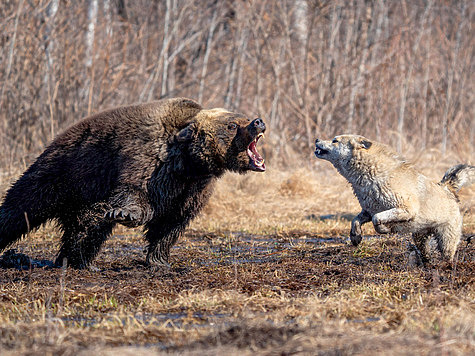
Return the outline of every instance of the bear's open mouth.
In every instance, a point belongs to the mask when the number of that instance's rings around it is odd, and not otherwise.
[[[259,139],[265,135],[263,133],[259,133],[253,141],[248,145],[247,152],[248,155],[251,160],[250,165],[251,165],[251,169],[258,171],[264,171],[266,170],[265,161],[263,157],[261,156],[257,150],[256,146]]]

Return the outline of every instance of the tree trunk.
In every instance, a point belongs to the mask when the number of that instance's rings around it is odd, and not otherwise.
[[[56,90],[53,88],[56,87],[56,82],[54,70],[54,60],[52,55],[55,45],[55,37],[53,32],[55,24],[55,18],[59,5],[59,0],[51,0],[46,9],[46,16],[45,23],[46,21],[45,38],[45,54],[46,70],[43,78],[44,86],[47,91],[48,102],[50,115],[50,140],[53,140],[54,136],[54,102]]]
[[[213,35],[217,25],[217,9],[215,9],[210,23],[209,31],[206,44],[206,49],[203,61],[199,90],[198,97],[198,102],[202,103],[205,81],[205,77],[206,77],[209,58],[212,46]]]

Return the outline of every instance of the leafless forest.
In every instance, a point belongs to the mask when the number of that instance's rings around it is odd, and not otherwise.
[[[30,162],[58,132],[86,115],[109,107],[175,96],[193,97],[207,107],[220,106],[263,117],[270,127],[265,154],[275,164],[291,164],[295,157],[309,158],[314,138],[349,132],[363,134],[390,144],[403,153],[411,147],[420,150],[454,151],[464,159],[471,160],[474,152],[475,123],[474,88],[474,2],[445,0],[375,1],[254,0],[250,1],[131,0],[99,0],[77,1],[49,0],[2,0],[0,11],[0,168],[7,169]]]
[[[85,116],[110,107],[177,96],[191,97],[207,107],[224,107],[265,119],[268,129],[259,147],[268,162],[266,174],[226,174],[218,183],[208,205],[191,224],[172,251],[170,271],[154,271],[144,266],[142,230],[118,227],[102,249],[92,270],[50,268],[57,252],[61,233],[54,224],[46,224],[0,255],[0,355],[128,355],[145,356],[161,354],[198,355],[454,355],[475,355],[475,184],[460,191],[460,209],[464,215],[463,236],[454,264],[443,262],[417,267],[410,265],[409,239],[401,234],[381,237],[367,223],[363,242],[356,248],[348,240],[351,219],[361,210],[346,181],[327,163],[313,158],[313,142],[316,137],[328,139],[336,133],[358,133],[391,145],[416,163],[422,172],[438,179],[449,166],[461,162],[475,163],[475,1],[437,0],[293,0],[0,0],[0,201],[9,186],[59,132]]]

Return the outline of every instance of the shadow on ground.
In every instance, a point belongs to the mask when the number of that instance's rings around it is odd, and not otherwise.
[[[404,238],[367,236],[358,248],[351,247],[346,237],[309,234],[303,230],[270,235],[252,235],[242,232],[209,232],[190,230],[172,251],[172,270],[152,271],[143,265],[143,242],[135,235],[117,235],[106,243],[92,270],[52,268],[57,241],[37,241],[33,247],[26,239],[0,258],[0,307],[2,311],[0,330],[0,351],[4,354],[84,354],[88,353],[145,355],[160,352],[187,354],[252,354],[256,352],[272,354],[346,354],[383,352],[387,354],[442,353],[470,353],[473,349],[474,247],[467,239],[461,243],[456,264],[443,263],[421,267],[409,267],[406,249],[408,242]]]

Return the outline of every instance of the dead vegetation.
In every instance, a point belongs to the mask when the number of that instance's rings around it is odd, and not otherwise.
[[[312,144],[315,137],[328,138],[341,133],[358,133],[389,144],[411,159],[426,174],[439,181],[447,168],[460,162],[473,163],[475,131],[473,96],[473,7],[465,1],[271,1],[121,1],[61,2],[57,0],[6,0],[0,8],[0,197],[56,134],[88,114],[119,105],[183,95],[200,101],[205,107],[223,107],[262,117],[269,128],[261,147],[270,169],[265,174],[227,175],[220,181],[209,205],[171,252],[172,270],[165,273],[151,272],[142,266],[144,243],[138,230],[117,229],[96,260],[97,271],[58,270],[49,267],[58,249],[59,233],[51,224],[28,236],[0,261],[0,355],[150,355],[160,353],[188,355],[381,354],[474,354],[475,187],[463,190],[460,198],[464,219],[464,240],[460,245],[456,263],[409,268],[406,254],[408,239],[403,236],[378,237],[370,226],[364,226],[364,240],[357,249],[348,244],[349,220],[360,210],[348,184],[329,165],[313,159]]]
[[[413,145],[420,151],[436,148],[444,154],[450,151],[466,156],[474,154],[475,125],[474,120],[473,22],[474,10],[467,1],[421,0],[395,2],[287,0],[217,1],[166,0],[158,1],[90,0],[65,4],[58,0],[6,0],[0,8],[0,146],[0,173],[17,168],[21,162],[29,164],[57,134],[81,118],[104,109],[135,102],[143,102],[166,97],[185,96],[197,100],[205,107],[223,107],[266,119],[269,146],[264,152],[268,162],[290,164],[299,159],[310,159],[314,137],[328,138],[338,133],[355,133],[390,144],[406,155]]]
[[[53,260],[57,250],[58,232],[50,225],[15,245],[18,260],[14,267],[0,269],[0,349],[2,354],[124,354],[145,355],[157,353],[212,354],[354,354],[380,353],[391,354],[471,354],[474,350],[475,249],[468,239],[475,231],[473,188],[465,190],[461,198],[465,208],[464,240],[460,246],[456,264],[429,265],[423,268],[409,267],[407,257],[407,236],[378,237],[370,226],[364,228],[365,238],[357,249],[348,242],[349,220],[359,209],[349,186],[337,177],[332,185],[325,178],[332,174],[330,167],[320,166],[321,171],[300,170],[295,172],[270,171],[263,175],[226,175],[220,183],[207,210],[194,223],[172,251],[172,270],[167,272],[151,272],[142,265],[144,244],[139,231],[119,227],[98,257],[93,271],[53,269],[39,262]]]

